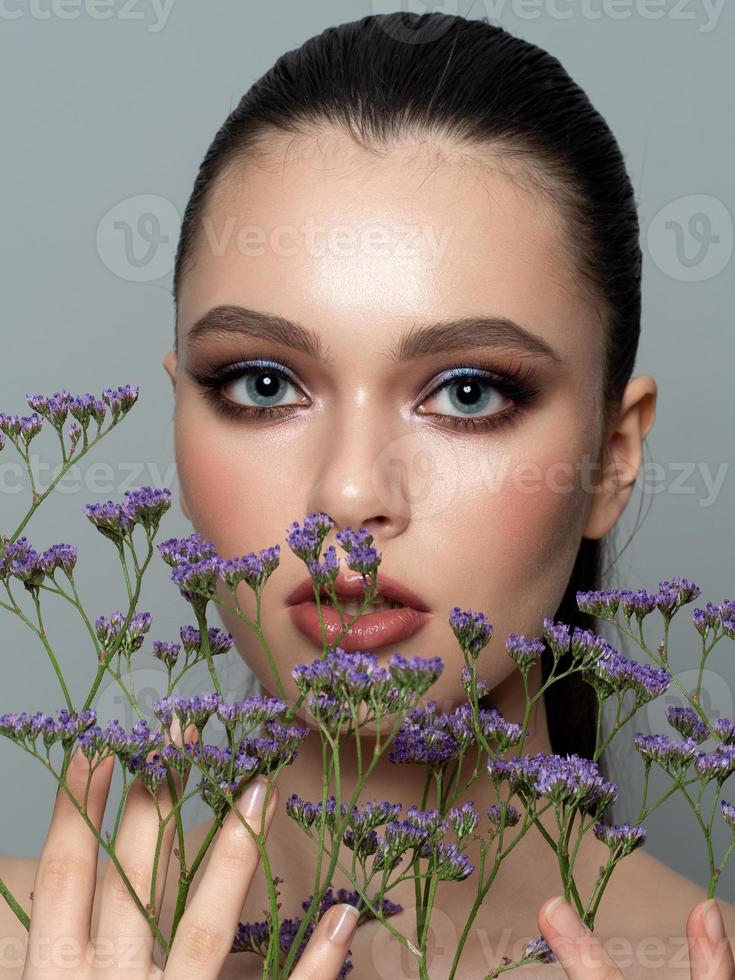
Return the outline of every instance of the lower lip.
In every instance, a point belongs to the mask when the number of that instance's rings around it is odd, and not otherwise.
[[[407,640],[423,628],[432,619],[432,614],[406,607],[363,614],[344,634],[338,645],[347,652],[368,651]],[[323,650],[323,643],[317,606],[312,600],[289,606],[292,621],[305,637]],[[331,648],[343,625],[339,614],[333,606],[321,605],[327,646]],[[355,616],[345,614],[346,622]]]

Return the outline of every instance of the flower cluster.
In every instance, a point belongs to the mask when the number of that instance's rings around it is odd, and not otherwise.
[[[184,666],[189,667],[203,659],[205,655],[201,631],[193,625],[179,627],[181,643],[177,643],[162,641],[153,641],[153,655],[169,668],[173,668],[179,660],[179,656],[183,646],[184,654]],[[228,652],[232,648],[233,638],[231,634],[216,627],[209,627],[206,633],[210,655],[214,656]]]
[[[238,924],[236,935],[231,948],[231,952],[254,952],[266,957],[270,936],[270,923],[266,920],[256,922]],[[319,919],[329,908],[337,904],[348,903],[360,909],[360,921],[366,921],[375,917],[370,909],[361,905],[361,897],[358,892],[342,888],[335,893],[331,887],[326,890],[319,903],[318,910]],[[279,937],[279,946],[282,953],[288,953],[303,920],[299,917],[283,919],[280,924]],[[386,918],[403,911],[402,906],[384,897],[379,903],[377,894],[370,902]],[[305,928],[303,938],[295,957],[295,963],[300,958],[315,927],[314,919]],[[342,980],[354,968],[348,955],[338,975],[338,980]],[[314,896],[310,896],[302,904],[303,911],[308,911]]]
[[[373,862],[373,871],[391,871],[403,860],[403,855],[410,851],[414,854],[412,860],[429,859],[431,872],[438,880],[457,881],[463,880],[474,871],[474,867],[456,843],[447,843],[442,840],[450,825],[436,809],[421,810],[411,805],[403,821],[390,821],[385,827],[383,835],[378,837]],[[467,819],[464,814],[459,817],[455,812],[454,819]]]
[[[668,723],[682,735],[692,739],[698,744],[707,739],[710,734],[707,726],[700,718],[695,709],[689,706],[667,705],[666,710],[666,716]],[[719,721],[726,721],[725,718]]]
[[[539,797],[545,797],[557,806],[561,804],[579,809],[595,816],[601,816],[617,797],[617,786],[602,776],[595,762],[573,753],[565,756],[537,754],[506,760],[488,759],[487,769],[496,787],[505,779],[512,793],[517,793],[524,802],[533,803]]]
[[[375,717],[406,708],[423,695],[442,673],[443,665],[439,657],[425,659],[420,657],[406,658],[396,653],[388,660],[387,667],[379,667],[377,655],[364,652],[348,652],[338,646],[311,663],[297,665],[292,671],[292,675],[310,713],[324,726],[335,729],[342,725],[350,725],[362,705],[367,706],[367,714],[362,720],[362,724]]]
[[[643,845],[647,838],[647,832],[643,826],[638,824],[631,825],[627,822],[621,825],[608,825],[600,821],[593,826],[593,832],[596,838],[607,845],[611,853],[611,858],[617,860],[628,854],[633,850]]]
[[[593,686],[603,700],[615,693],[621,695],[630,689],[634,692],[636,706],[640,706],[658,697],[666,691],[671,683],[672,677],[664,668],[629,660],[606,643],[594,662],[580,671],[583,679]]]
[[[587,592],[577,592],[577,606],[581,611],[603,619],[613,620],[619,607],[628,624],[634,615],[639,625],[656,608],[667,621],[683,606],[697,598],[701,592],[699,586],[684,578],[673,578],[669,581],[658,582],[658,592],[648,592],[645,588],[634,591],[627,589],[604,589]],[[706,617],[702,610],[695,610],[693,620],[698,629]],[[732,603],[726,599],[724,605],[732,613]]]
[[[145,634],[149,631],[151,623],[151,614],[147,612],[134,613],[129,622],[127,628],[123,629],[126,617],[119,610],[112,613],[109,617],[101,616],[95,620],[95,631],[104,651],[109,652],[115,642],[117,652],[127,657],[140,648],[144,642]]]
[[[192,606],[203,614],[208,602],[215,597],[217,584],[221,580],[234,594],[240,582],[244,582],[258,594],[280,562],[280,546],[278,545],[230,559],[223,559],[217,553],[214,543],[193,532],[189,537],[168,539],[158,544],[159,554],[171,568],[171,579],[179,588],[182,595]]]
[[[645,735],[641,733],[635,733],[633,740],[634,746],[646,762],[656,761],[664,770],[675,778],[684,774],[697,753],[697,741],[693,738],[686,738],[682,740],[674,739],[664,734],[657,734]]]
[[[492,636],[493,628],[482,612],[475,612],[471,609],[463,610],[456,606],[451,611],[449,617],[449,624],[464,654],[469,654],[475,661],[478,657],[480,652],[488,643]]]
[[[124,503],[117,503],[110,501],[85,505],[85,515],[101,534],[120,547],[137,525],[142,526],[148,535],[153,535],[157,532],[161,519],[171,506],[171,492],[166,488],[156,488],[145,486],[124,492]]]
[[[60,569],[71,581],[77,558],[77,550],[74,546],[62,543],[53,545],[40,553],[33,548],[26,537],[23,536],[14,541],[4,541],[0,547],[0,580],[8,586],[11,578],[21,582],[28,591],[36,595],[46,578],[55,584],[54,573]]]
[[[13,741],[34,751],[36,750],[36,740],[41,737],[44,745],[49,748],[58,741],[65,747],[70,744],[96,721],[96,713],[93,708],[79,712],[71,712],[65,707],[57,710],[57,720],[41,711],[30,715],[26,712],[3,714],[0,718],[0,733]]]
[[[440,768],[451,760],[464,754],[479,739],[478,730],[486,741],[496,741],[496,753],[502,754],[510,747],[519,743],[522,735],[522,725],[515,723],[507,722],[496,708],[479,708],[476,722],[472,704],[462,703],[452,713],[442,712],[436,713],[437,702],[430,700],[424,704],[416,707],[407,715],[393,740],[388,756],[389,761],[396,763],[415,763]]]

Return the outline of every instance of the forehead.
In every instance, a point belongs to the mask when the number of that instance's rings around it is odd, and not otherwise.
[[[180,341],[191,324],[215,305],[237,304],[298,320],[323,334],[334,348],[343,336],[352,343],[361,338],[386,346],[404,325],[474,315],[507,316],[545,339],[565,359],[588,358],[590,371],[601,354],[602,333],[598,319],[564,247],[561,216],[553,204],[533,190],[528,180],[514,180],[501,160],[436,140],[408,142],[377,155],[358,147],[348,135],[327,131],[308,137],[270,137],[267,154],[235,165],[218,181],[195,230],[194,262],[182,278],[178,300]]]

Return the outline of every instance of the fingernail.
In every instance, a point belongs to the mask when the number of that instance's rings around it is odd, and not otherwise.
[[[255,819],[260,817],[265,799],[267,784],[265,779],[259,777],[252,781],[238,799],[238,804],[241,811],[251,825]]]
[[[356,928],[359,916],[359,912],[354,906],[347,904],[340,904],[330,913],[330,930],[328,934],[329,940],[338,945],[344,945],[349,942]]]
[[[547,907],[545,911],[546,916],[558,932],[571,939],[579,938],[585,935],[588,931],[576,912],[562,896],[557,896]]]
[[[709,899],[702,907],[702,914],[707,935],[710,941],[717,944],[725,938],[724,927],[720,911],[715,899]]]

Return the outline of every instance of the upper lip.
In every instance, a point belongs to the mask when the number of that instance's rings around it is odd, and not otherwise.
[[[429,607],[422,599],[409,589],[394,579],[378,573],[377,580],[377,594],[388,600],[413,608],[419,611],[429,611]],[[362,577],[359,573],[347,578],[341,570],[337,575],[334,584],[334,589],[338,597],[349,598],[361,598],[365,592],[365,588]],[[314,586],[311,578],[307,578],[289,593],[286,600],[287,605],[293,605],[314,599]]]

